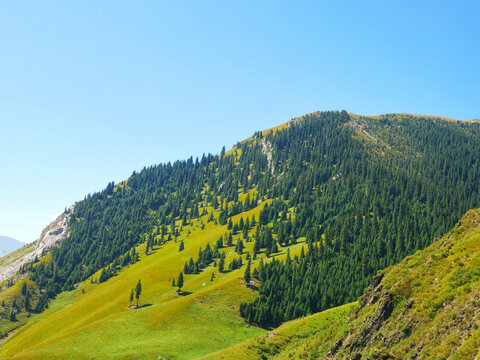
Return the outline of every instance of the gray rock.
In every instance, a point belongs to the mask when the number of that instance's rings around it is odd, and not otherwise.
[[[44,253],[49,251],[53,247],[58,245],[71,234],[68,222],[74,210],[74,205],[73,205],[60,215],[42,231],[39,239],[36,243],[35,248],[32,252],[28,253],[21,258],[10,264],[4,267],[0,268],[0,283],[10,278],[16,274],[21,267],[21,266],[29,263],[35,260],[35,258],[40,258]]]

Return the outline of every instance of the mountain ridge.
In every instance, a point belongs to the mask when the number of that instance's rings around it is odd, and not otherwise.
[[[476,118],[470,119],[459,119],[448,117],[436,115],[430,115],[411,113],[386,113],[374,115],[364,115],[353,113],[349,113],[350,115],[357,116],[362,116],[372,118],[380,118],[386,116],[412,116],[420,118],[437,119],[445,121],[462,122],[476,122],[480,121],[480,119]]]
[[[355,119],[343,111],[311,113],[267,131],[258,132],[226,152],[146,168],[118,184],[110,183],[105,189],[78,202],[69,221],[70,235],[37,262],[24,264],[17,280],[2,284],[0,298],[6,305],[0,312],[0,332],[9,334],[0,351],[3,356],[50,358],[51,354],[63,358],[115,358],[126,352],[131,356],[141,356],[125,346],[141,336],[146,349],[143,357],[192,358],[202,356],[247,339],[283,322],[350,302],[358,298],[377,272],[423,248],[450,229],[469,208],[480,206],[479,179],[480,130],[477,124],[466,126],[462,123],[403,115]],[[140,277],[144,286],[141,301],[145,306],[131,310],[127,296]],[[202,342],[189,343],[184,333],[204,339],[205,324],[216,332]],[[242,278],[251,260],[251,283],[245,284]],[[174,286],[181,271],[185,283],[180,293]],[[278,282],[272,274],[291,281]],[[58,323],[70,324],[63,329],[55,328]],[[120,325],[128,324],[128,333]]]

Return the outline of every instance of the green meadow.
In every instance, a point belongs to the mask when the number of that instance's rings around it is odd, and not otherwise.
[[[345,325],[351,311],[355,309],[357,303],[355,302],[305,317],[287,322],[270,332],[258,336],[233,346],[208,355],[201,358],[203,360],[223,360],[264,359],[270,358],[281,359],[311,359],[327,352],[331,341]],[[311,338],[317,334],[321,334],[323,341],[323,348],[311,347]]]
[[[237,270],[220,273],[213,264],[198,274],[185,275],[183,294],[177,295],[177,288],[172,286],[172,281],[183,269],[184,264],[190,257],[197,258],[199,249],[205,247],[208,242],[212,246],[218,238],[226,233],[227,227],[208,222],[205,216],[184,227],[176,243],[172,240],[154,248],[152,253],[145,255],[145,245],[138,246],[136,250],[140,254],[140,261],[123,269],[118,275],[100,284],[88,280],[80,283],[74,291],[61,293],[42,314],[32,315],[29,321],[3,343],[0,352],[0,358],[41,359],[193,359],[228,347],[267,332],[263,329],[249,325],[238,314],[239,303],[255,299],[256,292],[242,283],[245,266]],[[129,308],[129,294],[140,278],[143,289],[138,309]],[[241,217],[258,216],[265,202],[251,210],[232,217],[233,222],[237,222]],[[238,255],[232,246],[222,250],[227,253],[226,264]],[[298,253],[304,244],[301,240],[289,248],[292,254]],[[243,256],[244,265],[246,253],[252,251],[253,242],[247,242]],[[178,252],[179,243],[183,239],[185,246],[184,251]],[[283,257],[287,249],[282,249],[276,256]],[[262,254],[252,264],[252,269],[264,255]],[[16,285],[10,292],[19,291]],[[91,277],[98,278],[99,272]],[[213,272],[216,276],[210,281]]]

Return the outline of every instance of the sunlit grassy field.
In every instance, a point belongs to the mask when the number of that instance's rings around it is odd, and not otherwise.
[[[226,232],[227,228],[207,221],[206,216],[185,227],[176,243],[172,240],[154,250],[150,255],[144,255],[145,245],[138,246],[140,261],[123,269],[118,275],[101,284],[95,284],[88,280],[82,283],[73,291],[62,293],[53,301],[45,312],[32,316],[29,322],[2,344],[0,358],[37,359],[159,359],[194,359],[233,345],[266,332],[266,330],[246,324],[238,314],[239,303],[253,299],[256,295],[255,291],[245,286],[242,279],[245,267],[231,272],[218,273],[218,268],[210,266],[197,275],[186,275],[183,290],[186,294],[178,295],[171,282],[180,272],[190,257],[197,258],[199,249],[208,243],[212,246],[218,238]],[[129,309],[129,294],[140,278],[143,287],[139,309]],[[241,216],[245,218],[254,215],[258,218],[263,203],[253,209],[233,217],[233,222],[237,222]],[[232,246],[223,250],[227,252],[226,265],[237,255]],[[291,254],[298,252],[303,245],[302,241],[290,247]],[[251,252],[253,245],[248,242],[242,256],[245,265],[246,252]],[[184,240],[185,250],[178,252],[179,240]],[[281,249],[280,258],[285,255],[286,249]],[[210,281],[213,271],[216,277]],[[201,221],[206,225],[202,230]],[[257,264],[261,256],[252,265]],[[98,272],[92,278],[98,278]]]
[[[306,317],[287,322],[269,333],[260,335],[252,339],[247,340],[241,343],[208,355],[200,359],[205,360],[233,360],[256,359],[270,358],[281,359],[312,359],[321,353],[321,349],[310,346],[311,337],[320,333],[324,344],[329,344],[329,340],[335,337],[345,323],[351,311],[356,307],[357,303],[351,303]],[[326,345],[323,352],[330,350]]]

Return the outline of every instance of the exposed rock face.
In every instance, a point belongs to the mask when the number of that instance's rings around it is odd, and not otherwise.
[[[385,274],[383,273],[373,278],[371,284],[359,303],[357,310],[357,315],[364,307],[376,305],[375,312],[364,320],[359,332],[352,332],[343,340],[337,341],[326,357],[331,358],[337,358],[336,355],[339,351],[347,349],[351,354],[348,360],[359,360],[363,357],[355,350],[360,350],[366,347],[371,347],[373,342],[375,333],[380,329],[385,321],[389,319],[394,307],[392,296],[390,293],[384,290],[381,282]],[[380,360],[384,357],[378,357]]]
[[[57,245],[66,238],[70,235],[70,230],[68,225],[68,221],[74,209],[74,204],[68,210],[60,215],[50,224],[43,230],[37,243],[35,248],[35,252],[40,252],[40,253],[44,250],[48,250],[52,247]]]
[[[60,215],[42,231],[40,237],[35,246],[35,249],[18,260],[0,269],[0,283],[16,274],[22,265],[26,264],[35,260],[36,257],[39,258],[46,252],[59,244],[70,235],[70,230],[68,225],[68,221],[74,210],[74,205],[73,205]]]
[[[266,156],[268,164],[268,168],[273,176],[274,173],[274,165],[272,159],[272,146],[270,142],[265,140],[263,137],[261,141],[262,150],[262,154]]]

